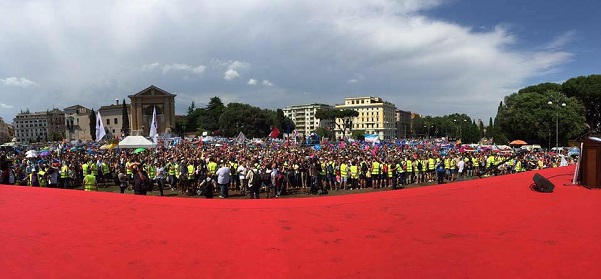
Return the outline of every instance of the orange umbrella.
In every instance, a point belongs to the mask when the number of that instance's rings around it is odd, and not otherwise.
[[[525,141],[521,140],[515,140],[509,143],[511,145],[526,145],[527,143]]]

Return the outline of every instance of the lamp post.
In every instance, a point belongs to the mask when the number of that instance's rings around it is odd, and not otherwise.
[[[459,139],[463,138],[462,137],[462,121],[459,120],[459,121],[456,119],[452,120],[455,122],[459,122]],[[465,119],[463,119],[463,122],[467,122],[467,120]]]
[[[559,145],[558,132],[558,126],[559,110],[561,107],[565,107],[566,105],[564,102],[560,103],[561,93],[560,92],[555,100],[555,102],[551,101],[548,102],[549,105],[556,105],[556,146],[556,153],[558,150]]]

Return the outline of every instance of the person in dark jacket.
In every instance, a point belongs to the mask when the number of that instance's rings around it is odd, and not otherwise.
[[[146,195],[147,191],[145,187],[146,180],[149,180],[148,176],[143,170],[140,164],[137,163],[132,165],[132,171],[134,184],[133,188],[135,196],[136,195]]]

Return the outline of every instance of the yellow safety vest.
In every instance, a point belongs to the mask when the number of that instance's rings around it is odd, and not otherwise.
[[[380,163],[376,161],[375,160],[372,164],[372,171],[371,173],[376,175],[380,174]]]
[[[434,170],[435,168],[435,160],[433,158],[429,158],[431,159],[428,159],[428,169],[430,170]]]
[[[68,178],[70,177],[69,172],[68,166],[63,166],[61,169],[61,178]]]
[[[44,176],[46,172],[42,170],[41,169],[38,173],[38,179],[40,187],[45,187],[47,186],[47,182],[45,178],[44,177]]]
[[[407,172],[413,172],[412,162],[411,160],[407,160],[406,163],[406,168]]]
[[[193,179],[194,177],[194,172],[195,170],[193,165],[188,165],[187,167],[188,173],[188,177],[189,179]]]
[[[130,168],[131,164],[130,162],[126,162],[125,166],[126,168],[126,173],[129,177],[129,175],[133,175],[133,173],[131,169]]]
[[[98,188],[96,184],[96,177],[93,175],[86,175],[84,178],[83,183],[84,181],[84,190],[87,191],[98,191]]]
[[[347,168],[348,168],[346,164],[344,163],[343,162],[340,166],[340,173],[341,177],[347,177],[348,173]]]
[[[358,166],[354,165],[351,165],[350,168],[350,172],[351,178],[356,179],[358,178]]]

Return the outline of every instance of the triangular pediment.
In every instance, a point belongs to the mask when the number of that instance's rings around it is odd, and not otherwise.
[[[134,97],[153,96],[170,96],[174,97],[177,95],[168,92],[164,90],[153,85],[152,85],[145,89],[144,89],[137,93],[128,97]]]

